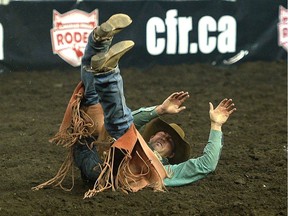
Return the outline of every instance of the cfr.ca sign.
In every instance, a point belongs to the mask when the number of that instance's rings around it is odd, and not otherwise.
[[[88,41],[88,37],[90,33],[98,24],[99,17],[97,9],[89,13],[79,10],[75,9],[60,15],[59,11],[53,10],[53,28],[50,30],[52,43],[53,53],[58,55],[64,60],[72,66],[76,67],[81,65],[81,59],[84,53],[85,47]]]

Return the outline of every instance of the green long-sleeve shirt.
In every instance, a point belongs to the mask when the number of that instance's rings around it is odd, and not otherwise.
[[[211,128],[208,143],[204,149],[203,155],[197,158],[193,158],[179,164],[171,165],[164,165],[170,177],[164,179],[165,186],[179,186],[189,184],[193,182],[197,181],[207,176],[207,175],[215,170],[220,157],[221,150],[223,145],[223,135],[221,131],[213,130]],[[155,110],[155,107],[144,107],[137,110],[132,113],[134,118],[134,123],[137,129],[141,132],[147,123],[158,116]]]

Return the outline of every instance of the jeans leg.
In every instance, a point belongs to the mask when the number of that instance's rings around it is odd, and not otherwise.
[[[105,127],[108,132],[113,138],[118,139],[128,130],[131,125],[133,121],[131,110],[127,107],[124,95],[123,86],[123,82],[118,65],[116,68],[108,72],[101,74],[95,76],[95,87],[97,92],[99,96],[99,100],[102,106],[104,113],[104,119]]]
[[[82,104],[85,106],[90,106],[99,103],[99,97],[97,92],[95,88],[94,80],[94,76],[91,72],[87,72],[82,66],[81,73],[81,79],[84,85],[84,97],[82,100]]]
[[[84,56],[82,57],[81,74],[81,79],[85,87],[84,98],[82,102],[82,104],[87,106],[96,104],[99,102],[99,98],[97,93],[95,89],[94,78],[94,77],[93,73],[89,72],[86,71],[86,67],[90,67],[91,62],[91,58],[98,53],[102,53],[101,52],[105,53],[108,51],[111,44],[111,40],[99,41],[94,41],[93,36],[93,32],[91,32],[88,38],[88,42],[85,49]]]
[[[86,181],[96,181],[101,171],[100,167],[98,165],[103,163],[98,154],[95,146],[91,149],[90,149],[85,145],[78,143],[74,145],[73,150],[74,160],[75,164],[80,170],[82,179]],[[89,141],[89,138],[87,138],[87,142],[92,142],[91,140]]]

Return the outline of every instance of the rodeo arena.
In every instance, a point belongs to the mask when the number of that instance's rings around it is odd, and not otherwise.
[[[83,215],[192,216],[287,216],[287,78],[288,18],[287,1],[277,0],[89,0],[0,0],[0,122],[0,180],[0,216],[79,216]]]

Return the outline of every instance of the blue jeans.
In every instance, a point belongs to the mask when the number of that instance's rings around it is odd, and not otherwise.
[[[82,57],[81,79],[85,87],[84,97],[82,104],[86,106],[92,105],[100,103],[104,112],[104,121],[105,127],[110,136],[116,139],[120,138],[130,127],[133,121],[131,110],[127,106],[125,100],[123,88],[123,82],[119,67],[118,66],[112,70],[104,73],[95,75],[88,71],[90,68],[91,58],[96,54],[102,52],[107,52],[112,41],[96,42],[92,39],[92,34],[90,34],[83,58]],[[95,181],[100,173],[92,169],[102,162],[96,150],[96,148],[90,149],[85,145],[77,143],[74,148],[74,158],[75,164],[81,171],[82,177],[86,180]]]
[[[93,39],[93,32],[89,34],[88,41],[84,52],[84,56],[82,57],[81,74],[81,79],[84,84],[85,88],[85,96],[82,102],[82,104],[87,106],[96,104],[99,102],[99,98],[95,88],[95,82],[93,73],[89,72],[87,72],[86,68],[88,67],[89,69],[91,61],[91,58],[98,53],[105,53],[108,51],[109,47],[111,44],[111,40],[109,40],[102,42],[95,42]]]

